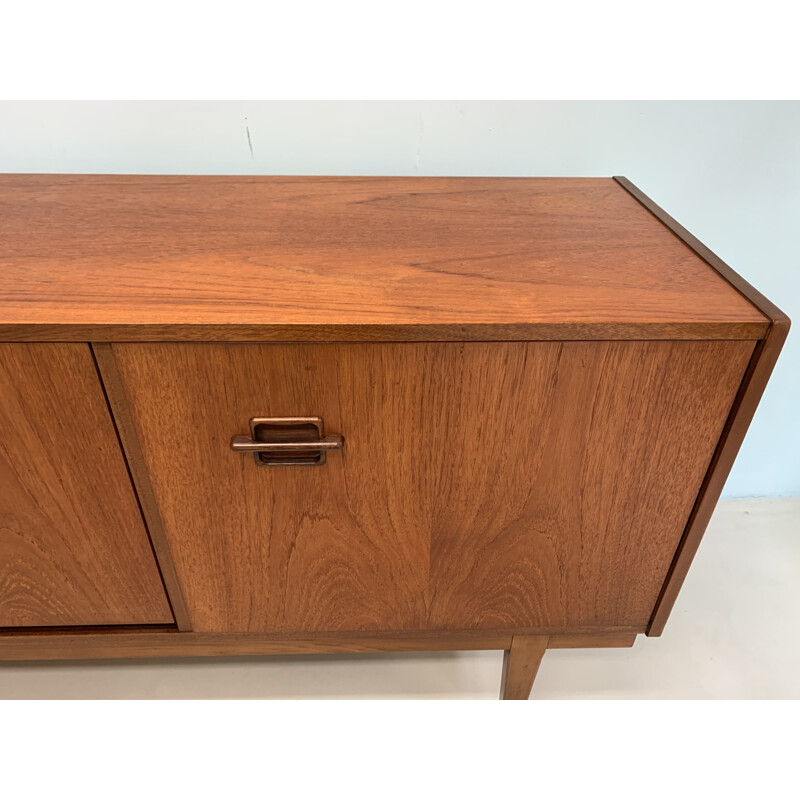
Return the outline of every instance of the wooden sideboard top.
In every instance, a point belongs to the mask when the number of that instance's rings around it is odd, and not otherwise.
[[[268,340],[663,339],[758,339],[766,333],[770,319],[612,178],[449,178],[72,175],[0,174],[0,340]]]

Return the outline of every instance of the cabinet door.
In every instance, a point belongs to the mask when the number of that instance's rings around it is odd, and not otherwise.
[[[753,349],[753,342],[680,342],[572,342],[309,344],[122,344],[113,346],[196,631],[299,632],[390,630],[544,629],[645,628]],[[258,466],[253,456],[230,452],[231,437],[248,434],[251,417],[323,417],[326,434],[342,434],[345,444],[318,466]]]
[[[88,344],[0,344],[0,627],[71,626],[171,623],[173,619]]]

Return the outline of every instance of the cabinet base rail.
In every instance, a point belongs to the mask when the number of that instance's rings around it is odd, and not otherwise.
[[[330,654],[466,650],[505,650],[501,694],[501,699],[528,699],[542,657],[547,649],[574,648],[632,647],[639,631],[616,631],[592,633],[527,634],[462,633],[353,635],[322,635],[306,638],[277,638],[273,635],[250,633],[210,633],[169,630],[149,631],[145,629],[110,632],[78,632],[26,631],[0,634],[0,661],[74,660],[277,655]]]

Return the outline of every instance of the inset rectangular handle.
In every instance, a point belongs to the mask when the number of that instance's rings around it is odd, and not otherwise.
[[[258,465],[272,466],[287,465],[320,465],[325,463],[326,450],[342,449],[344,441],[341,435],[324,435],[322,417],[277,417],[275,418],[250,418],[251,437],[235,435],[231,440],[230,447],[234,452],[245,453],[252,452]]]

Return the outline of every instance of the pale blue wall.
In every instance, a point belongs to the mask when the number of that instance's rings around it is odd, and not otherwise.
[[[0,103],[0,171],[190,173],[500,175],[603,176],[625,174],[800,324],[800,102],[429,102],[376,102]],[[800,493],[800,336],[793,331],[724,492],[727,497],[792,495]]]

